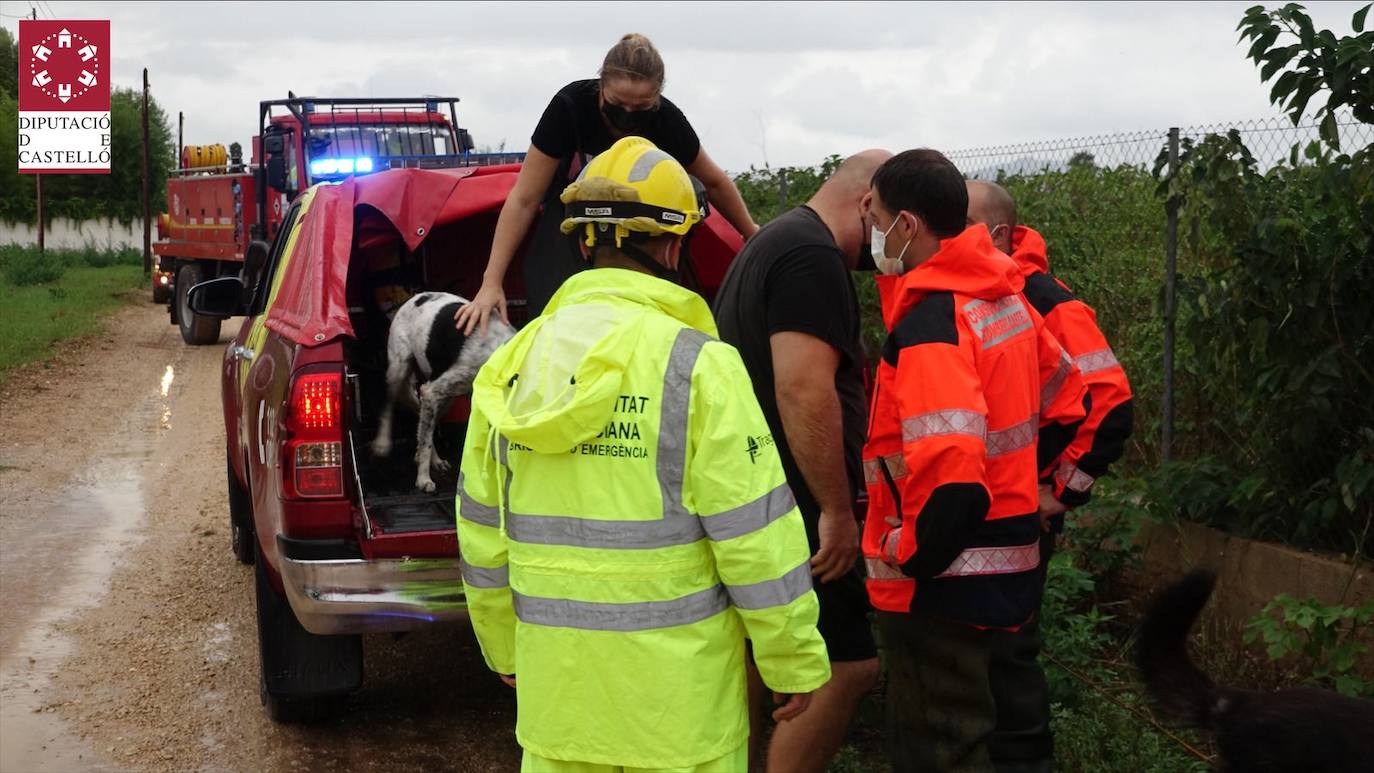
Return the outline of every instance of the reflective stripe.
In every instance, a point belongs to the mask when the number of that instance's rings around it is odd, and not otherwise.
[[[898,563],[898,554],[902,532],[902,527],[898,526],[885,534],[882,539],[881,546],[888,562],[894,565]]]
[[[682,497],[692,373],[702,347],[711,337],[693,328],[683,328],[678,334],[668,359],[663,382],[656,471],[663,503],[663,517],[651,520],[612,520],[572,516],[520,514],[506,511],[506,529],[510,540],[524,543],[588,548],[629,549],[653,549],[689,544],[705,538],[706,532],[701,521],[682,504]],[[503,437],[499,451],[502,464],[509,468],[506,458],[508,443]],[[508,503],[510,479],[509,472],[506,483]]]
[[[636,160],[627,177],[627,182],[639,182],[647,179],[656,165],[661,162],[674,159],[671,155],[661,150],[655,148],[644,151]]]
[[[1008,454],[1028,448],[1034,445],[1037,435],[1039,416],[1033,413],[1030,418],[1024,422],[999,430],[992,431],[987,434],[986,444],[988,457],[998,456]]]
[[[682,502],[682,488],[685,465],[688,430],[688,416],[691,394],[691,376],[701,349],[710,337],[701,331],[686,327],[679,331],[673,345],[664,375],[657,455],[657,470],[665,518],[691,516]]]
[[[499,526],[499,513],[496,507],[485,505],[475,500],[466,492],[464,475],[460,474],[458,483],[459,497],[459,516],[463,519],[472,523],[495,528]]]
[[[482,589],[497,589],[509,586],[509,566],[505,565],[497,568],[486,568],[470,566],[466,561],[460,561],[463,582],[470,587]]]
[[[810,558],[779,578],[745,585],[726,584],[725,587],[732,603],[739,608],[749,610],[756,610],[787,605],[812,589]]]
[[[865,564],[868,579],[883,581],[904,580],[914,582],[914,578],[909,577],[883,560],[875,558],[865,558]]]
[[[796,506],[795,498],[788,484],[784,483],[752,502],[714,515],[701,517],[701,521],[706,533],[712,540],[721,541],[745,535],[763,529],[776,520],[790,513]]]
[[[927,437],[949,435],[966,435],[983,439],[987,435],[986,418],[976,411],[955,409],[932,412],[902,419],[903,443],[914,442]]]
[[[908,475],[909,471],[903,454],[897,453],[864,461],[863,465],[865,480],[867,484],[878,484],[884,481],[881,470],[883,466],[886,466],[888,473],[893,480],[898,480]]]
[[[1046,384],[1041,388],[1041,412],[1047,412],[1062,389],[1066,379],[1071,371],[1074,364],[1066,352],[1061,351],[1061,358],[1058,368]]]
[[[1089,374],[1120,366],[1119,362],[1110,348],[1085,353],[1075,358],[1075,363],[1083,374]]]
[[[512,592],[515,614],[520,621],[529,624],[590,630],[631,632],[694,624],[727,610],[730,603],[724,587],[718,584],[710,588],[680,598],[664,601],[625,603],[590,602],[527,596],[516,591]]]
[[[506,518],[507,534],[512,541],[529,544],[555,545],[586,548],[633,549],[650,549],[690,544],[704,538],[706,534],[699,518],[676,516],[645,521],[611,520],[563,516],[518,514],[508,511]]]
[[[1057,472],[1055,478],[1067,489],[1087,493],[1095,483],[1095,478],[1068,462],[1063,462]]]
[[[1038,540],[1021,546],[980,547],[965,549],[951,564],[945,571],[936,577],[949,577],[989,575],[1025,572],[1034,570],[1040,563],[1040,544]]]
[[[966,304],[963,309],[975,333],[987,349],[1033,327],[1033,323],[1019,297],[1012,295],[992,301],[978,299]]]

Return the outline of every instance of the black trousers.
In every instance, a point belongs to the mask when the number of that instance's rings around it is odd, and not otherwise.
[[[877,616],[887,670],[885,745],[888,757],[896,773],[921,772],[994,772],[987,744],[996,725],[996,707],[990,683],[990,664],[993,633],[963,624],[914,614],[879,612]]]
[[[998,631],[993,633],[990,657],[990,684],[996,708],[996,726],[988,742],[989,756],[999,773],[1042,773],[1053,769],[1053,741],[1050,725],[1050,700],[1048,684],[1038,660],[1042,642],[1040,636],[1041,606],[1049,562],[1055,547],[1056,529],[1042,536],[1039,575],[1040,582],[1034,617],[1017,631]]]

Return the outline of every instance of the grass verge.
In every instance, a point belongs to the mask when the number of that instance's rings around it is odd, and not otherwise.
[[[0,384],[19,367],[46,358],[56,343],[96,332],[103,316],[135,300],[131,293],[146,283],[136,251],[50,250],[39,259],[34,249],[11,246],[0,247]]]

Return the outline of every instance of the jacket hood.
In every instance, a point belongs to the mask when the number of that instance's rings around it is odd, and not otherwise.
[[[718,333],[708,306],[700,296],[684,288],[646,274],[623,269],[601,268],[579,272],[565,282],[548,304],[544,313],[496,351],[480,370],[474,384],[473,403],[499,435],[541,453],[563,453],[599,434],[610,420],[626,374],[650,315],[666,316],[715,337]]]
[[[1023,225],[1019,225],[1012,231],[1011,242],[1011,256],[1024,277],[1037,273],[1048,273],[1047,247],[1044,239],[1037,231]]]
[[[1019,292],[1024,285],[1024,277],[1014,261],[994,247],[987,228],[980,224],[975,224],[956,236],[942,241],[939,249],[932,257],[901,276],[879,277],[878,282],[885,323],[889,330],[914,306],[931,292],[952,291],[987,300],[994,300]]]

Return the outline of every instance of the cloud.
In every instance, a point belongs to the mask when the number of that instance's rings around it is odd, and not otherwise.
[[[761,165],[808,164],[868,147],[954,149],[1269,116],[1268,91],[1236,42],[1235,25],[1251,1],[1215,3],[458,3],[61,3],[60,13],[71,18],[111,18],[115,84],[135,87],[148,66],[154,94],[169,114],[185,111],[188,142],[247,142],[256,129],[258,100],[296,94],[348,96],[441,94],[460,97],[459,120],[480,143],[522,149],[553,92],[571,80],[594,76],[607,48],[625,31],[642,31],[655,41],[667,62],[667,95],[683,107],[711,155],[730,171]],[[1357,2],[1331,2],[1310,7],[1316,25],[1347,34]]]

